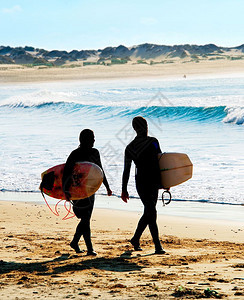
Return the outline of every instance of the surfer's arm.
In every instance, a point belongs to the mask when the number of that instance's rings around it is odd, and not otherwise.
[[[111,196],[112,194],[112,192],[109,186],[109,184],[106,177],[105,173],[102,166],[100,155],[98,149],[95,156],[95,163],[102,169],[103,173],[103,183],[106,188],[108,196]]]
[[[65,165],[64,170],[63,176],[62,179],[62,183],[63,191],[65,195],[67,200],[69,201],[70,199],[70,195],[69,190],[71,183],[70,177],[72,173],[75,163],[75,162],[72,157],[72,152],[71,154],[68,158]]]
[[[153,145],[155,146],[157,153],[162,153],[162,151],[161,151],[159,143],[157,139],[155,137],[154,140]]]
[[[103,170],[104,177],[103,180],[103,184],[105,185],[107,192],[108,196],[111,196],[112,194],[112,192],[110,188],[105,174]]]
[[[127,151],[125,151],[124,164],[124,168],[122,180],[122,193],[121,197],[124,202],[127,202],[127,199],[129,199],[129,195],[127,189],[127,187],[129,179],[131,166],[132,160],[130,156],[128,155]]]

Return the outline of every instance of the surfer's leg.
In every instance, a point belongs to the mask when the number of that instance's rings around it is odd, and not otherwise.
[[[71,247],[78,253],[82,252],[79,248],[78,244],[81,237],[83,235],[87,248],[88,249],[92,249],[91,241],[90,236],[91,236],[90,231],[90,220],[94,204],[94,196],[85,199],[79,200],[79,203],[74,206],[73,209],[77,217],[81,219],[78,225],[77,226],[72,242],[70,244]]]
[[[161,250],[162,248],[159,238],[159,235],[157,223],[156,221],[157,219],[156,202],[157,204],[158,191],[157,187],[151,186],[146,186],[144,183],[143,185],[137,184],[137,190],[142,202],[143,202],[144,206],[144,213],[139,222],[138,225],[135,235],[135,239],[139,239],[145,229],[147,225],[149,225],[149,229],[155,245],[155,248],[156,252]]]
[[[157,217],[156,204],[151,201],[147,206],[147,217],[149,228],[155,247],[155,251],[158,251],[163,248],[162,247],[159,238],[159,233],[157,223]]]
[[[144,207],[144,212],[138,223],[136,230],[134,234],[134,235],[130,241],[132,245],[133,245],[135,250],[142,250],[140,246],[140,238],[146,228],[148,224],[148,223],[145,210],[145,205]],[[143,190],[143,184],[140,184],[140,182],[136,181],[136,186],[138,194],[144,205],[144,198],[145,198]]]
[[[93,249],[93,247],[91,239],[91,233],[90,224],[91,216],[93,211],[95,196],[94,198],[94,195],[89,198],[90,200],[91,205],[90,206],[85,212],[84,210],[83,219],[84,223],[83,224],[83,236],[87,249],[87,255],[96,255],[96,253]]]
[[[139,244],[139,240],[141,236],[146,228],[148,224],[147,209],[145,205],[144,206],[144,212],[139,221],[134,235],[132,239],[136,242],[137,240],[138,242]]]
[[[92,247],[91,237],[90,222],[92,211],[92,209],[88,211],[87,210],[86,214],[83,219],[84,220],[83,229],[83,237],[86,244],[87,250],[88,251],[93,251],[93,245]]]
[[[140,238],[145,229],[147,225],[147,223],[144,214],[143,215],[139,221],[135,232],[134,235],[130,241],[136,251],[140,251],[142,250],[140,246]]]
[[[83,235],[84,227],[84,218],[82,217],[76,228],[76,231],[73,238],[73,241],[77,243],[78,245],[78,241],[79,242],[82,235]]]
[[[156,207],[158,195],[158,191],[157,187],[152,187],[150,190],[150,191],[147,196],[147,202],[144,204],[146,208],[147,212],[147,217],[149,228],[155,247],[155,251],[156,253],[160,253],[162,252],[162,248],[161,243],[159,239],[159,233],[157,223],[157,212]]]
[[[80,250],[78,243],[80,239],[82,234],[83,234],[83,220],[80,220],[79,224],[77,226],[76,231],[74,235],[73,239],[70,244],[71,248],[72,248],[77,252],[75,253],[80,253],[84,251]]]

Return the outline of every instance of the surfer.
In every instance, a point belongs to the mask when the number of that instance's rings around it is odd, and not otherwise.
[[[158,160],[158,155],[161,151],[158,140],[156,138],[148,136],[148,127],[147,122],[142,116],[137,116],[132,120],[132,125],[137,135],[133,141],[125,148],[124,167],[122,183],[122,192],[121,197],[123,201],[127,203],[129,196],[127,189],[132,160],[136,166],[136,173],[135,178],[137,191],[144,206],[144,212],[138,223],[138,225],[133,237],[130,241],[136,251],[141,251],[140,242],[140,237],[148,225],[155,247],[155,254],[164,254],[165,252],[162,247],[159,238],[158,227],[156,222],[157,216],[156,206],[158,195],[158,190],[160,186],[160,172]]]
[[[68,191],[71,183],[71,176],[73,168],[76,162],[88,161],[96,164],[102,169],[99,151],[93,147],[95,141],[94,132],[89,129],[84,129],[80,134],[79,138],[80,144],[78,148],[71,152],[69,156],[65,165],[64,172],[62,180],[63,184],[63,189],[67,200],[70,201],[70,195]],[[87,248],[87,255],[97,255],[93,248],[91,238],[90,221],[94,205],[95,195],[89,197],[84,199],[72,201],[74,214],[81,220],[77,226],[76,231],[70,245],[77,253],[81,253],[81,251],[78,244],[82,234]],[[108,196],[112,195],[108,182],[104,173],[103,183],[106,187]]]

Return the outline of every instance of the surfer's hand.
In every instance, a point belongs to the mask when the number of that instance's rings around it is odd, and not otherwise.
[[[129,200],[129,195],[127,191],[122,191],[121,197],[124,202],[127,203],[127,200]]]
[[[112,195],[112,192],[109,187],[107,190],[107,195],[110,196]]]

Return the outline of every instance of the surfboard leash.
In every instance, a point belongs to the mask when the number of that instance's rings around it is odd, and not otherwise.
[[[162,198],[163,206],[167,205],[171,202],[172,198],[171,191],[170,193],[169,189],[165,190],[162,194]],[[169,200],[166,202],[165,203],[164,195],[167,194],[169,195]]]
[[[43,197],[46,204],[50,210],[54,215],[59,216],[58,212],[57,211],[53,211],[53,210],[50,206],[46,199],[44,194],[42,190],[42,187],[41,189],[41,193]]]
[[[67,212],[67,214],[61,219],[63,220],[67,220],[74,217],[76,215],[71,212],[71,208],[73,204],[73,203],[74,202],[70,201],[65,200],[64,206]],[[52,213],[56,216],[60,216],[59,215],[57,208],[58,204],[62,201],[64,201],[63,199],[59,200],[56,204],[54,210],[53,210],[46,199],[42,189],[42,185],[40,185],[40,187],[41,193],[47,206]],[[69,202],[69,208],[67,208],[67,202]],[[71,214],[71,215],[69,218],[68,216]]]

